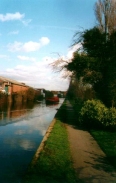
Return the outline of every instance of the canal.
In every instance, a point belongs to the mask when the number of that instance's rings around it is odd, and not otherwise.
[[[0,182],[3,183],[21,183],[21,180],[28,166],[32,159],[46,132],[46,131],[55,115],[57,111],[57,110],[61,105],[64,99],[60,99],[60,100],[59,104],[53,105],[46,105],[45,101],[43,101],[33,105],[31,104],[27,106],[26,105],[20,106],[17,105],[13,106],[8,106],[4,109],[0,109]]]

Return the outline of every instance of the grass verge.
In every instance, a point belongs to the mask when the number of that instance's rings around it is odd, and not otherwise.
[[[97,142],[106,155],[108,160],[109,160],[112,165],[116,168],[116,132],[112,132],[99,130],[91,130],[90,132]]]
[[[70,150],[67,131],[64,124],[59,120],[57,119],[53,129],[47,141],[43,150],[40,155],[40,156],[35,165],[33,168],[29,168],[24,180],[25,183],[60,183],[58,182],[67,183],[76,183],[76,179],[75,174],[72,163],[71,159]]]

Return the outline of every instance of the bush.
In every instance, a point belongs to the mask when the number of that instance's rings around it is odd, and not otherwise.
[[[35,99],[35,90],[33,88],[29,87],[27,91],[27,100],[32,101]]]
[[[73,103],[74,108],[77,119],[79,116],[79,114],[83,105],[84,102],[83,101],[81,98],[75,98],[74,102]]]
[[[91,128],[95,127],[100,128],[105,125],[107,121],[108,111],[108,110],[103,103],[102,103],[98,100],[89,100],[85,102],[84,103],[84,104],[82,108],[81,109],[79,119],[80,123],[87,127]]]
[[[104,124],[107,128],[116,130],[116,108],[111,108],[108,110],[107,119],[107,120],[105,124]]]
[[[86,101],[80,111],[79,116],[79,121],[80,123],[88,128],[99,128],[112,129],[116,130],[116,108],[109,108],[109,109],[102,103],[98,100],[89,100],[87,101]]]

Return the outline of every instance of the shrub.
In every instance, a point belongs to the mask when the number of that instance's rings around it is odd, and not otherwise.
[[[108,111],[106,124],[105,122],[104,124],[106,127],[107,128],[116,130],[116,108],[110,108]]]
[[[89,100],[85,102],[84,103],[84,104],[82,108],[81,109],[79,119],[80,123],[87,127],[91,128],[95,127],[100,128],[105,124],[107,123],[108,113],[108,108],[104,107],[106,106],[98,100]]]
[[[31,101],[29,100],[33,101],[35,98],[35,90],[33,88],[29,87],[27,91],[27,100],[28,100]]]
[[[79,114],[83,105],[84,102],[83,101],[81,98],[75,98],[73,105],[74,107],[75,113],[78,119],[79,115]]]

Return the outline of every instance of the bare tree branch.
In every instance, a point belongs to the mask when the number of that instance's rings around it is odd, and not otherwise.
[[[67,59],[67,60],[63,58],[57,53],[57,55],[60,57],[52,63],[49,64],[52,68],[54,72],[59,72],[60,73],[61,72],[62,73],[62,77],[64,78],[68,78],[71,77],[72,73],[69,71],[68,71],[66,66],[72,61],[69,59]]]
[[[98,28],[99,28],[101,32],[105,32],[107,35],[107,33],[111,34],[112,32],[116,30],[116,0],[98,0],[95,5],[95,14],[98,24]]]

